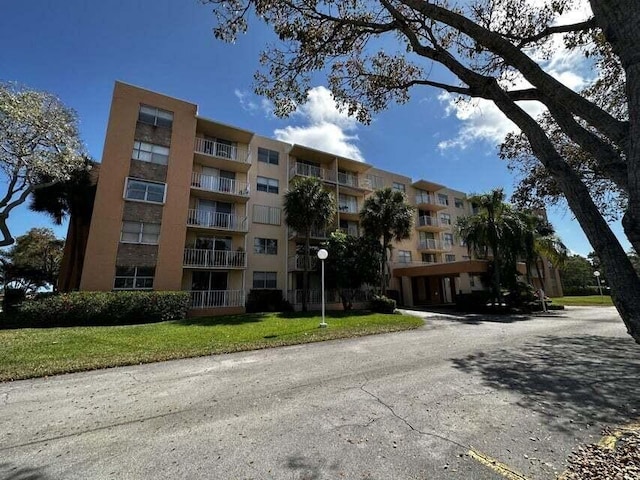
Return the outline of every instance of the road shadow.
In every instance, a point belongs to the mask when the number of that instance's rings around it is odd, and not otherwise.
[[[456,312],[455,310],[443,308],[419,308],[415,307],[411,308],[404,307],[401,309],[416,312],[427,312],[434,315],[431,317],[441,320],[471,325],[481,325],[484,323],[498,323],[509,324],[518,322],[534,320],[543,317],[566,317],[566,313],[562,310],[556,311],[528,313],[474,313]]]
[[[565,337],[543,336],[523,345],[470,355],[466,357],[452,360],[454,367],[472,375],[480,375],[487,385],[494,388],[504,388],[522,395],[518,403],[524,407],[542,413],[552,428],[569,431],[568,420],[614,424],[626,423],[640,416],[640,347],[630,338],[618,338],[590,335]]]
[[[22,468],[13,466],[9,463],[0,463],[0,480],[51,480],[51,477],[45,474],[42,468]]]

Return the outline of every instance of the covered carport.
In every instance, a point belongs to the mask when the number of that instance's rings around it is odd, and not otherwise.
[[[405,306],[438,305],[455,303],[457,294],[462,292],[467,293],[471,290],[469,278],[476,275],[480,275],[487,272],[488,264],[487,260],[468,260],[464,261],[409,266],[393,269],[393,276],[398,278],[401,288],[401,297]],[[462,282],[460,276],[465,276]]]

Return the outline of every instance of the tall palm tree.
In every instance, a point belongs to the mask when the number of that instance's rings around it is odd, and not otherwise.
[[[527,266],[527,272],[531,272],[532,266],[536,270],[540,283],[541,289],[546,290],[544,278],[540,270],[540,263],[546,259],[556,268],[561,268],[568,256],[569,251],[555,231],[554,227],[546,219],[534,214],[529,214],[531,227],[529,234],[530,238],[527,242],[525,255]]]
[[[321,180],[310,177],[296,180],[291,189],[286,192],[284,198],[284,208],[286,224],[304,236],[303,287],[302,310],[307,312],[308,290],[308,276],[310,268],[310,241],[311,233],[314,228],[325,229],[333,220],[336,210],[336,203],[333,195],[323,187]]]
[[[381,293],[385,295],[389,277],[388,252],[392,247],[391,240],[400,241],[410,237],[413,224],[413,216],[414,208],[408,204],[404,193],[387,187],[376,191],[365,200],[360,215],[363,228],[366,234],[381,241],[382,260],[380,265],[381,281]]]
[[[75,290],[79,288],[89,230],[95,197],[99,165],[86,157],[85,162],[85,169],[75,172],[70,179],[64,182],[60,182],[44,188],[35,190],[32,194],[29,208],[34,211],[48,214],[57,225],[61,225],[65,218],[69,217],[69,224],[62,262],[61,261],[58,283],[58,289],[63,292]]]

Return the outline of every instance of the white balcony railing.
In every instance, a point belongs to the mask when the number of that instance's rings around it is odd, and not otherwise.
[[[325,239],[329,237],[329,231],[316,228],[312,228],[310,234],[310,238],[315,239]],[[297,232],[295,229],[289,228],[289,234],[290,238],[301,237],[305,234],[302,232]]]
[[[187,224],[191,226],[196,226],[215,229],[232,231],[247,232],[247,217],[233,214],[214,212],[205,210],[189,209],[188,212]]]
[[[299,289],[295,290],[289,290],[287,293],[287,300],[293,305],[301,305],[304,297],[303,290]],[[375,292],[372,290],[355,290],[352,301],[355,302],[365,302],[371,299]],[[307,294],[307,304],[320,304],[322,301],[322,291],[318,289],[310,289]],[[332,289],[325,291],[325,303],[340,303],[341,299],[339,290]]]
[[[436,217],[429,216],[425,215],[418,217],[418,226],[423,226],[440,227],[440,223]]]
[[[357,225],[349,225],[346,227],[340,227],[340,231],[345,234],[347,235],[354,236],[359,236],[359,229]]]
[[[301,176],[318,178],[325,181],[336,182],[336,176],[334,171],[303,163],[295,162],[290,169],[290,173],[289,177],[292,178],[297,175]]]
[[[246,268],[247,264],[246,252],[242,251],[230,251],[205,249],[185,248],[183,259],[183,265],[190,267],[213,268]]]
[[[288,271],[303,271],[304,269],[305,255],[296,255],[288,257]],[[315,269],[317,265],[318,259],[316,256],[310,256],[309,260],[309,270],[311,271]]]
[[[191,186],[199,189],[213,192],[217,192],[248,197],[250,196],[249,184],[245,182],[240,182],[233,179],[208,175],[204,175],[193,171]]]
[[[434,239],[422,239],[418,241],[418,249],[425,250],[433,250],[450,251],[453,245],[449,242],[444,242],[440,240]]]
[[[355,174],[342,172],[338,172],[337,178],[340,185],[357,188],[372,190],[372,184],[371,180],[364,178],[360,178]]]
[[[194,148],[196,152],[220,158],[236,161],[243,163],[250,163],[249,149],[247,147],[234,144],[223,143],[212,140],[205,139],[200,137],[196,137]]]
[[[436,200],[434,195],[426,193],[425,193],[420,194],[415,196],[415,201],[417,205],[423,204],[436,205]]]
[[[222,307],[244,307],[245,303],[245,294],[244,290],[223,290],[201,291],[197,291],[190,291],[191,299],[191,307],[195,309]]]

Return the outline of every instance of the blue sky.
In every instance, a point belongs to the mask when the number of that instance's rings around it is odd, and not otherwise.
[[[274,38],[265,27],[255,23],[248,34],[232,45],[217,42],[212,35],[213,18],[210,8],[194,0],[109,0],[104,2],[37,0],[30,1],[3,0],[0,22],[0,80],[19,82],[32,88],[46,90],[56,94],[78,113],[82,138],[92,156],[100,160],[114,81],[119,80],[190,101],[199,105],[199,114],[267,136],[289,140],[314,142],[313,146],[349,152],[380,168],[399,172],[417,179],[424,178],[467,192],[479,192],[502,186],[510,193],[515,180],[497,154],[497,139],[505,130],[506,123],[485,105],[476,105],[472,112],[457,109],[435,89],[414,90],[409,104],[392,107],[375,117],[370,126],[358,125],[335,110],[321,83],[316,84],[314,102],[289,119],[277,119],[270,114],[268,104],[252,93],[252,80],[261,48]],[[558,209],[548,212],[557,231],[572,251],[585,255],[592,249],[569,211]],[[46,216],[33,214],[24,207],[12,213],[8,224],[16,236],[35,226],[54,226]],[[569,77],[572,73],[571,58],[558,61],[560,73]],[[614,227],[624,246],[629,247],[618,225]],[[54,228],[59,236],[65,236],[66,226]]]

